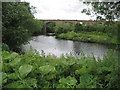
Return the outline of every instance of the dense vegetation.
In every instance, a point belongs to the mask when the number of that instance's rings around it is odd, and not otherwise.
[[[56,35],[57,38],[64,39],[77,40],[81,41],[94,42],[106,43],[119,44],[120,42],[118,38],[118,33],[120,26],[120,22],[115,22],[111,25],[107,24],[104,22],[104,24],[87,24],[73,23],[59,22],[57,23],[55,24],[57,25],[54,25],[53,31]]]
[[[13,52],[3,51],[2,54],[3,55],[2,62],[3,65],[2,70],[0,73],[2,76],[2,82],[3,88],[120,88],[120,79],[118,76],[120,73],[118,70],[119,66],[118,61],[118,53],[116,52],[109,52],[108,55],[103,58],[103,60],[98,59],[97,61],[94,57],[85,57],[84,54],[80,53],[83,55],[80,59],[75,58],[71,56],[56,58],[55,56],[47,56],[45,57],[38,54],[32,50],[31,49],[28,53],[22,54],[21,55],[17,53]]]
[[[68,33],[64,34],[66,33],[64,33],[57,36],[57,38],[63,39],[74,40],[88,42],[93,42],[102,43],[106,43],[111,44],[109,43],[116,44],[117,40],[113,38],[110,38],[107,34],[99,32],[82,32],[78,33],[74,32],[70,32]]]
[[[37,33],[41,31],[42,31],[43,23],[44,22],[35,19],[33,15],[33,10],[30,6],[29,3],[24,2],[20,3],[22,2],[3,2],[2,5],[2,39],[3,43],[5,43],[9,46],[11,50],[18,51],[18,48],[20,48],[20,44],[21,45],[27,42],[28,42],[28,41],[32,35],[36,34],[37,31]]]

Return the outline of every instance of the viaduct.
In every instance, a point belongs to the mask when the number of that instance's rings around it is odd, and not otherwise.
[[[46,19],[42,20],[44,19],[40,19],[38,20],[44,21],[45,25],[45,28],[44,33],[46,33],[46,27],[47,23],[52,22],[58,23],[59,22],[64,22],[75,23],[79,23],[92,24],[99,24],[97,23],[101,24],[100,23],[99,21],[85,20],[67,20],[55,19],[48,19],[44,20]]]

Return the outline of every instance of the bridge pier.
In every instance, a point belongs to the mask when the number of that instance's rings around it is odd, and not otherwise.
[[[47,23],[45,21],[44,26],[43,34],[47,35],[46,34],[47,30],[46,31],[47,27]]]

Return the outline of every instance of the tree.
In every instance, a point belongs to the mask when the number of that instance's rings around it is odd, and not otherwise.
[[[32,20],[31,22],[28,22],[31,23],[31,27],[29,26],[29,24],[26,24],[26,26],[28,26],[29,28],[32,32],[31,33],[32,33],[32,36],[40,35],[43,32],[44,29],[44,21],[38,20],[38,19],[34,19],[34,20]],[[31,22],[32,22],[32,23]]]
[[[31,30],[27,27],[25,27],[25,24],[31,21],[31,23],[34,18],[33,14],[31,13],[31,9],[29,5],[29,3],[23,2],[3,2],[2,5],[2,39],[3,43],[6,43],[10,48],[11,49],[17,51],[14,49],[19,48],[19,46],[27,42],[29,39],[31,35]],[[31,27],[31,25],[28,26]]]
[[[89,15],[93,14],[97,16],[97,20],[106,20],[111,21],[118,20],[120,17],[120,1],[115,1],[115,0],[112,2],[91,2],[93,1],[89,2],[85,2],[83,3],[89,6],[92,6],[92,9],[83,9],[82,13],[87,13],[85,14]]]

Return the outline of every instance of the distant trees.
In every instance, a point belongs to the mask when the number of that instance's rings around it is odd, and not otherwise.
[[[22,2],[3,2],[2,5],[2,39],[3,43],[6,43],[10,48],[11,49],[15,51],[17,51],[15,50],[21,46],[19,45],[21,45],[27,42],[31,36],[33,32],[39,29],[40,31],[40,27],[41,27],[38,21],[35,20],[32,11],[31,13],[31,8],[29,4],[30,3]]]
[[[57,22],[55,29],[55,33],[58,34],[70,32],[70,31],[74,31],[74,24],[70,23],[62,22],[58,23]]]
[[[79,32],[83,30],[81,29],[83,29],[81,24],[80,23],[76,23],[75,26],[74,32],[75,30],[75,32]]]
[[[64,22],[56,24],[55,29],[54,27],[55,31],[54,29],[56,35],[58,36],[63,33],[75,32],[77,33],[86,32],[91,32],[102,33],[106,33],[109,37],[110,38],[115,38],[117,41],[118,43],[119,41],[120,42],[118,38],[119,35],[118,34],[119,32],[118,31],[119,25],[120,27],[120,22],[115,22],[115,24],[110,25],[106,25],[100,24],[94,25],[90,24],[92,25],[86,25],[78,23],[67,23]],[[70,33],[72,34],[74,33]]]

